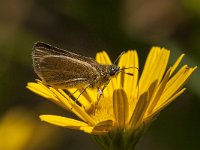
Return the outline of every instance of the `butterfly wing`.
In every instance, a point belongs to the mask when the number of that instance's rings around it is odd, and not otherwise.
[[[42,42],[38,42],[34,45],[33,50],[33,61],[37,63],[37,58],[40,58],[44,56],[51,55],[57,55],[66,56],[76,59],[86,62],[87,62],[93,66],[98,66],[99,64],[92,58],[83,56],[67,51],[63,49],[58,48]]]
[[[96,61],[91,58],[82,56],[69,52],[68,51],[51,46],[44,43],[39,42],[34,46],[33,51],[33,62],[34,70],[43,81],[44,82],[49,85],[60,88],[72,87],[81,86],[88,84],[92,84],[93,80],[99,75],[99,73],[95,66],[99,65]]]

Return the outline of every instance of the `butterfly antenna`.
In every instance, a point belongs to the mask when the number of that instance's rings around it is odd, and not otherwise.
[[[119,59],[125,52],[124,50],[117,58],[114,62],[113,64],[117,64],[116,63]]]
[[[135,76],[134,75],[133,73],[127,73],[123,71],[120,71],[121,73],[126,74],[131,76]]]
[[[132,68],[134,68],[138,70],[140,70],[136,67],[125,67],[127,68],[123,68],[119,70],[124,70]]]

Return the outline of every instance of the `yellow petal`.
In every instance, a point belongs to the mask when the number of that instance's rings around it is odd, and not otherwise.
[[[59,116],[53,115],[40,115],[40,119],[43,121],[53,124],[58,126],[65,127],[73,129],[80,129],[80,127],[84,126],[88,126],[88,124],[84,123],[84,122],[69,118]]]
[[[104,134],[111,130],[113,126],[113,121],[111,120],[107,120],[100,122],[95,126],[94,127],[92,126],[85,127],[87,126],[83,127],[81,127],[81,130],[85,131],[83,132],[99,135]]]
[[[175,94],[184,84],[195,69],[196,68],[188,68],[187,66],[183,66],[178,73],[171,78],[167,84],[165,89],[157,105],[157,107],[158,107],[167,100]]]
[[[95,134],[93,133],[94,127],[92,126],[83,126],[85,127],[81,127],[80,130],[86,132],[84,133]],[[99,130],[99,132],[100,132],[100,131]]]
[[[123,89],[118,89],[114,91],[113,96],[113,111],[115,119],[115,121],[118,127],[123,128],[124,128],[127,122],[128,122],[129,114],[129,110],[128,99],[126,94]]]
[[[83,92],[81,95],[80,91],[77,91],[77,89],[73,88],[72,88],[68,89],[68,90],[64,92],[63,90],[59,89],[57,90],[67,99],[74,99],[72,100],[78,103],[83,107],[86,109],[84,110],[88,110],[92,107],[91,104],[92,102],[90,97],[87,92]],[[76,92],[74,93],[75,90]],[[69,96],[70,95],[72,96]]]
[[[69,99],[71,99],[69,97],[65,97],[59,92],[55,89],[50,87],[50,89],[52,92],[53,93],[54,93],[57,98],[61,103],[62,101],[63,106],[69,110],[71,109],[71,106],[68,100]]]
[[[148,99],[149,100],[148,92],[144,92],[146,93],[143,93],[140,97],[138,102],[132,115],[129,123],[130,125],[129,127],[133,129],[137,128],[140,124],[141,126],[141,124],[143,120],[143,116],[144,116],[149,103]]]
[[[113,125],[113,121],[111,120],[106,120],[102,121],[95,125],[94,130],[99,131],[108,131],[112,129]]]
[[[80,130],[85,131],[83,132],[95,135],[102,135],[108,132],[109,131],[103,130],[94,130],[96,129],[92,126],[83,126],[85,127],[81,127]]]
[[[54,93],[63,104],[64,106],[70,110],[80,118],[89,124],[93,124],[94,125],[95,123],[93,119],[87,114],[83,108],[82,108],[74,101],[68,96],[67,95],[63,95],[57,90],[53,88],[51,88],[51,91],[54,92]]]
[[[183,75],[187,67],[187,65],[185,65],[180,68],[182,69],[179,69],[177,73],[171,77],[167,84],[165,91],[167,91],[169,87],[172,87],[175,81]]]
[[[159,50],[160,52],[160,48],[156,47],[153,47],[150,51],[147,57],[144,68],[142,72],[142,74],[140,78],[139,85],[139,87],[143,87],[144,88],[146,83],[146,81],[145,83],[147,77],[149,76],[149,72],[151,71],[153,66],[155,66],[154,63],[156,59],[158,52]],[[140,92],[142,93],[141,89]]]
[[[127,73],[131,73],[134,75],[132,76],[121,73],[117,76],[120,76],[117,78],[119,87],[123,87],[127,94],[128,98],[132,99],[136,93],[137,88],[138,74],[138,67],[139,67],[138,63],[138,59],[137,52],[132,50],[130,50],[127,52],[122,56],[121,57],[119,61],[119,65],[118,65],[121,69],[131,67],[133,68],[125,69],[124,72]]]
[[[186,89],[187,88],[184,88],[179,91],[169,99],[160,105],[156,107],[155,108],[151,114],[148,114],[148,116],[146,116],[145,120],[146,120],[157,114],[169,104],[175,99],[183,93]]]
[[[171,68],[171,74],[172,74],[180,63],[184,56],[184,54],[181,54],[174,64]]]
[[[175,99],[183,93],[186,89],[187,88],[184,88],[182,89],[175,94],[169,99],[164,102],[166,103],[161,103],[163,104],[158,107],[155,107],[157,108],[153,111],[157,112],[155,111],[160,111],[161,110],[169,104]]]
[[[159,61],[157,66],[155,66],[156,68],[157,69],[159,68],[159,70],[157,70],[159,72],[155,73],[156,74],[158,79],[158,84],[160,82],[163,77],[164,74],[166,70],[170,54],[170,51],[166,49],[162,48],[161,50],[161,54],[160,58],[161,60],[159,64]]]
[[[100,122],[95,126],[83,126],[79,129],[85,132],[90,134],[94,134],[99,135],[104,134],[111,130],[113,126],[113,121],[111,120],[107,120]]]
[[[29,82],[27,85],[27,88],[33,92],[41,96],[50,100],[58,105],[66,109],[67,108],[63,107],[63,104],[61,103],[50,89],[44,85],[38,80],[38,82],[36,83]]]
[[[152,48],[149,54],[143,71],[139,82],[139,91],[140,93],[144,93],[148,89],[151,84],[157,80],[157,83],[159,83],[163,76],[168,62],[169,56],[169,51],[165,49],[161,49],[157,47],[156,48]]]
[[[72,112],[73,111],[81,118],[85,121],[90,125],[92,125],[92,126],[96,124],[94,120],[92,119],[90,115],[86,113],[84,109],[79,106],[75,103],[71,103],[72,108]]]
[[[108,55],[105,51],[103,51],[96,54],[96,61],[101,64],[111,65],[112,64],[110,59]]]
[[[166,74],[158,88],[156,90],[153,96],[150,101],[150,104],[148,110],[146,114],[147,115],[151,113],[152,113],[153,110],[160,98],[161,97],[164,90],[168,81],[169,77],[170,77],[171,69],[169,69]]]
[[[123,71],[133,73],[133,76],[125,75],[127,74],[119,73],[119,74],[117,78],[118,88],[124,88],[124,89],[127,94],[129,106],[129,118],[132,114],[131,115],[131,111],[132,113],[137,103],[137,100],[138,96],[139,96],[137,91],[138,89],[137,85],[138,85],[139,67],[138,56],[136,51],[130,50],[129,51],[125,53],[120,57],[118,65],[121,68],[134,67],[129,69],[127,69]]]
[[[29,82],[26,87],[33,92],[45,98],[50,99],[54,98],[54,96],[47,87],[43,86],[42,85],[37,83]]]

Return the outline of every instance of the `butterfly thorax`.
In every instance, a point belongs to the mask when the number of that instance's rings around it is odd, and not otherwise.
[[[117,66],[113,64],[114,65],[100,65],[102,66],[98,69],[99,75],[94,81],[95,82],[91,84],[91,87],[95,87],[99,88],[100,87],[108,84],[111,79],[112,78],[116,76],[119,72],[120,68]]]

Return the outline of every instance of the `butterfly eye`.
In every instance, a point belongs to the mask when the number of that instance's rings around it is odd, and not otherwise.
[[[115,66],[112,66],[110,70],[110,74],[109,72],[110,76],[114,76],[118,71],[119,73],[119,68]]]

